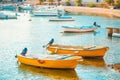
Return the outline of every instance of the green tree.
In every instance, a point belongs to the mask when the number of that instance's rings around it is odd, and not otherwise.
[[[70,0],[66,0],[66,6],[71,6]]]
[[[116,4],[120,4],[120,0],[115,0],[114,3]]]
[[[39,4],[42,4],[43,0],[39,0]]]
[[[53,0],[46,0],[49,2],[53,2]]]
[[[76,0],[75,3],[76,6],[80,6],[82,1],[83,0]]]
[[[114,0],[104,0],[107,4],[112,5],[114,4]]]
[[[46,1],[50,3],[48,4],[53,4],[53,0],[48,0]]]
[[[57,0],[58,4],[59,5],[60,5],[60,1],[62,0]]]
[[[115,0],[114,3],[114,8],[116,9],[120,9],[120,0]]]
[[[92,3],[92,1],[89,5],[89,7],[96,7],[95,3]]]

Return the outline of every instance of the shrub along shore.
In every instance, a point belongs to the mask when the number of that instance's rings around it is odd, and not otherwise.
[[[120,10],[118,9],[111,9],[101,8],[97,8],[83,7],[69,6],[63,6],[66,11],[69,12],[73,13],[82,14],[95,15],[100,16],[113,17],[120,18]]]

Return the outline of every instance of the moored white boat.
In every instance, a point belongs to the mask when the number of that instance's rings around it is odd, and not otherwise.
[[[70,16],[57,16],[59,17],[51,18],[50,17],[49,21],[75,21],[75,19]]]
[[[120,33],[112,33],[112,37],[120,37]]]
[[[34,8],[30,5],[32,4],[21,4],[23,5],[19,5],[19,9],[22,10],[32,10]]]
[[[58,15],[58,11],[57,7],[53,6],[44,6],[39,8],[38,8],[35,10],[33,10],[33,15],[36,16],[57,16]]]
[[[92,32],[96,30],[98,26],[99,28],[100,26],[96,24],[96,22],[93,23],[95,24],[88,26],[62,26],[64,34],[65,33],[79,33]]]
[[[16,10],[16,5],[12,4],[0,4],[0,10],[3,10],[14,11]]]
[[[17,13],[16,13],[9,11],[0,11],[0,19],[17,19]]]

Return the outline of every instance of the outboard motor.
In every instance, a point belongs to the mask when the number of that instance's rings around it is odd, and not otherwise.
[[[95,21],[93,24],[95,27],[97,25]]]
[[[24,48],[21,53],[22,56],[25,56],[28,50],[26,49],[28,48]]]
[[[54,40],[53,38],[49,41],[48,45],[49,45],[53,44]]]
[[[48,47],[52,44],[53,44],[54,40],[53,38],[45,45],[43,45],[43,48]]]
[[[96,27],[100,27],[101,26],[95,23],[97,22],[95,22],[92,24]]]

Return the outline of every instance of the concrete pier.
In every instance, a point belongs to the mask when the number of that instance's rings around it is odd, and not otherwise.
[[[115,33],[120,33],[120,28],[108,27],[107,26],[108,32],[108,36],[112,37],[112,34]]]

